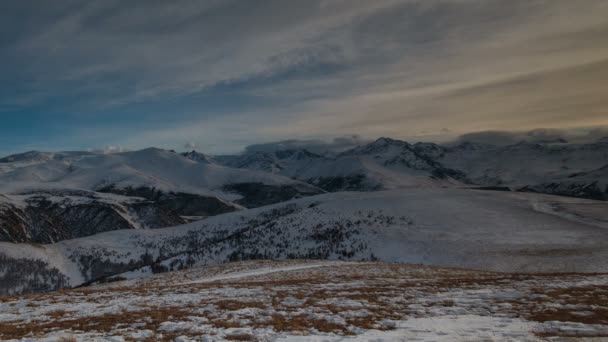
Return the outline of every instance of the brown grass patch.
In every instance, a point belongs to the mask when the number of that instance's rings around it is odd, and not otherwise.
[[[60,336],[57,341],[60,342],[78,342],[77,338],[73,336]]]
[[[574,338],[578,339],[583,338],[595,338],[608,337],[608,333],[587,333],[579,332],[581,333],[573,332],[562,332],[557,331],[553,332],[540,332],[534,333],[536,336],[546,338],[554,337],[569,338]]]
[[[530,313],[525,315],[527,319],[540,322],[553,321],[574,322],[588,324],[600,324],[604,325],[608,324],[608,286],[604,285],[588,286],[566,288],[550,289],[537,288],[532,291],[535,295],[540,295],[544,296],[533,300],[521,300],[517,302],[519,306]],[[553,306],[549,308],[542,307],[544,303],[577,306],[582,306],[586,307],[575,310],[565,307],[557,307]],[[588,313],[583,315],[577,313],[577,311],[584,311]]]
[[[130,311],[118,313],[110,313],[99,316],[80,317],[71,319],[69,318],[47,322],[43,321],[20,322],[11,324],[0,324],[0,338],[5,339],[16,339],[33,335],[44,335],[52,331],[71,329],[77,331],[90,331],[109,332],[115,329],[119,326],[137,323],[143,323],[142,329],[147,329],[156,331],[161,323],[170,320],[179,320],[183,321],[188,320],[187,316],[193,316],[194,314],[187,311],[183,311],[178,307],[156,307],[148,310],[134,311]],[[68,312],[64,310],[55,310],[53,315],[57,318],[63,317]]]
[[[230,320],[228,319],[218,319],[211,322],[216,328],[222,328],[226,329],[233,328],[241,328],[242,326],[239,322]]]
[[[50,311],[45,314],[46,315],[54,319],[62,318],[63,317],[67,315],[67,314],[71,312],[64,309],[58,309],[56,310]]]
[[[273,327],[274,330],[280,332],[307,331],[311,329],[315,329],[321,332],[329,333],[327,332],[348,333],[345,327],[339,324],[322,319],[315,319],[303,314],[294,315],[286,317],[280,314],[273,314],[271,320],[266,324]]]
[[[237,341],[257,341],[257,339],[252,335],[244,333],[236,333],[232,334],[228,334],[224,335],[224,339],[228,340]]]
[[[226,300],[222,300],[217,302],[213,303],[218,309],[223,310],[234,311],[246,308],[255,308],[264,309],[267,307],[264,303],[255,301],[248,301]]]

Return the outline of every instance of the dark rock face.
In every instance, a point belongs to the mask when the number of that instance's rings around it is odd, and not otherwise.
[[[68,205],[57,203],[52,203],[43,199],[32,199],[24,209],[14,206],[3,206],[0,210],[0,241],[21,242],[51,243],[63,240],[88,236],[103,232],[122,229],[149,228],[158,228],[176,225],[185,223],[185,220],[175,213],[150,202],[115,204],[110,204],[99,201],[93,200],[80,204]],[[137,218],[136,222],[132,222],[128,217]]]
[[[190,152],[181,153],[181,155],[187,158],[196,162],[209,164],[213,164],[215,162],[210,157],[202,153],[193,150]]]
[[[313,180],[309,180],[309,182],[329,192],[348,191],[368,191],[381,190],[382,188],[380,184],[373,185],[369,185],[365,175],[359,174],[359,175],[340,177],[321,177]]]
[[[517,191],[528,192],[533,192],[572,197],[583,198],[607,201],[608,199],[608,185],[603,190],[598,181],[588,183],[548,183],[532,186],[526,186],[519,189]]]
[[[258,183],[229,184],[224,190],[240,194],[244,197],[235,204],[215,197],[187,193],[163,192],[149,187],[129,188],[106,187],[95,192],[87,191],[58,190],[53,192],[41,192],[27,194],[26,204],[12,204],[8,201],[0,201],[0,240],[19,243],[29,242],[42,243],[50,243],[87,236],[109,231],[127,229],[151,229],[175,226],[204,217],[222,214],[242,209],[239,205],[247,207],[257,207],[276,203],[296,198],[318,194],[324,191],[306,184],[274,186]],[[103,195],[109,193],[124,197]]]
[[[28,226],[24,219],[26,216],[25,212],[21,209],[7,204],[0,204],[0,241],[21,242],[25,242],[29,240],[28,231]]]
[[[93,203],[73,206],[59,212],[57,208],[52,209],[58,218],[66,227],[70,227],[69,233],[74,237],[88,236],[103,232],[121,229],[130,229],[135,228],[118,213],[122,209],[103,203]]]
[[[173,192],[167,193],[148,187],[142,187],[134,188],[130,187],[124,188],[106,187],[97,191],[104,193],[112,193],[132,197],[141,197],[153,202],[162,209],[167,212],[174,212],[182,216],[211,216],[238,210],[238,208],[231,204],[214,197],[185,193],[177,193]]]
[[[154,229],[168,227],[186,223],[184,219],[176,212],[168,209],[165,207],[152,202],[144,202],[142,203],[135,203],[130,206],[130,210],[135,213],[141,224],[148,228]]]
[[[224,191],[237,193],[244,197],[234,202],[249,208],[254,208],[286,201],[291,199],[314,195],[322,193],[322,191],[311,186],[293,186],[289,185],[273,186],[260,183],[238,183],[236,184],[229,184],[223,187]]]
[[[438,167],[431,172],[432,177],[436,179],[446,179],[450,178],[458,180],[466,184],[470,184],[472,183],[464,172],[458,170],[442,167]]]

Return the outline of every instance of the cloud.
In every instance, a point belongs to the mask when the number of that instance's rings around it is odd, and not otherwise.
[[[245,153],[264,152],[273,152],[285,150],[301,149],[305,149],[311,152],[320,154],[335,153],[344,151],[351,148],[363,145],[371,141],[364,139],[357,135],[352,135],[350,136],[337,137],[327,141],[319,139],[301,140],[294,139],[251,145],[245,147]]]
[[[390,136],[403,139],[420,135],[457,135],[475,131],[526,130],[549,125],[558,128],[608,125],[608,98],[603,90],[608,88],[608,1],[587,0],[584,6],[568,0],[458,0],[446,1],[402,0],[318,0],[285,2],[277,0],[243,1],[148,1],[144,0],[89,2],[61,0],[49,4],[26,0],[0,6],[0,72],[6,81],[0,88],[0,134],[12,141],[37,126],[32,143],[45,146],[102,146],[109,141],[133,148],[156,146],[179,149],[187,139],[216,153],[231,152],[262,141],[326,139],[355,132],[364,138]],[[30,121],[14,124],[24,116]],[[61,132],[51,137],[47,131]]]
[[[190,141],[191,142],[187,142],[184,146],[184,149],[189,150],[196,150],[197,146],[198,145],[194,142]]]
[[[114,146],[110,145],[102,148],[90,148],[86,150],[89,152],[99,153],[106,154],[118,153],[127,152],[131,150],[122,146]]]
[[[473,142],[480,143],[503,146],[510,145],[522,142],[537,143],[564,142],[580,144],[597,142],[601,139],[608,137],[608,126],[604,127],[583,128],[563,129],[553,129],[541,128],[528,131],[521,131],[517,132],[511,131],[486,131],[469,133],[462,135],[452,142],[452,144],[458,144],[464,142]]]

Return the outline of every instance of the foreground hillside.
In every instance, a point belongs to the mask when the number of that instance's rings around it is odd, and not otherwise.
[[[264,261],[233,263],[162,274],[150,278],[136,279],[87,288],[33,295],[0,298],[0,338],[4,340],[53,341],[369,341],[541,341],[553,340],[566,341],[599,340],[608,337],[608,274],[550,274],[498,273],[402,264],[371,262],[293,261]]]
[[[201,221],[175,227],[150,230],[122,230],[46,245],[0,243],[0,292],[10,293],[46,290],[89,283],[118,275],[122,277],[187,268],[200,264],[215,264],[230,261],[261,259],[318,259],[377,260],[472,268],[497,271],[554,272],[608,272],[608,202],[595,201],[534,194],[454,189],[411,189],[364,193],[336,193],[304,198],[270,206],[211,217]]]

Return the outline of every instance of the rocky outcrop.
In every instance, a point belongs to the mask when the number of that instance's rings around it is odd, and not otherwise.
[[[142,187],[132,188],[134,187],[118,188],[111,186],[97,190],[100,192],[118,194],[123,196],[144,198],[154,203],[161,208],[169,212],[174,212],[181,216],[212,216],[241,209],[234,204],[212,196],[208,196],[179,192],[165,192],[157,189],[146,187]]]

